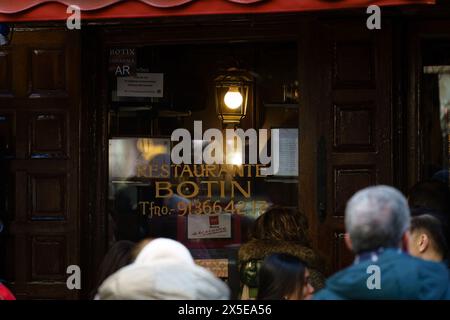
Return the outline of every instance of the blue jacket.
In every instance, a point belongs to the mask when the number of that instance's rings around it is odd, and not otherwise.
[[[431,262],[416,258],[402,252],[397,249],[386,249],[377,255],[377,260],[367,259],[357,262],[329,278],[326,282],[325,288],[321,290],[314,295],[314,300],[367,299],[416,299],[433,300],[450,299],[450,279],[447,267],[442,263]],[[375,274],[374,269],[371,265],[378,266],[380,278],[379,285],[379,289],[373,287]]]

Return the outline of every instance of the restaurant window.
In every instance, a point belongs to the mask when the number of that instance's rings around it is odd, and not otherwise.
[[[168,237],[179,241],[187,246],[198,263],[212,270],[215,274],[229,283],[235,297],[238,289],[237,251],[241,243],[247,241],[253,221],[271,205],[279,205],[297,209],[298,197],[298,143],[299,91],[297,79],[297,44],[293,42],[260,43],[142,46],[130,48],[110,48],[109,57],[109,209],[112,231],[111,241],[128,240],[137,241],[149,237]],[[217,76],[231,70],[243,70],[250,86],[245,113],[239,121],[230,124],[220,117],[217,105]],[[222,148],[225,164],[206,164],[202,161],[195,163],[218,138],[210,139],[203,134],[212,128],[223,134]],[[182,141],[172,141],[171,137],[176,129],[186,129],[191,138],[186,146],[191,148],[190,164],[174,164],[171,152]],[[269,165],[248,164],[252,152],[256,151],[261,155],[260,145],[268,157],[273,155],[275,137],[279,143],[279,169],[266,175],[262,173]],[[227,130],[254,130],[256,136],[244,139],[243,149],[234,148],[235,154],[229,154]],[[261,130],[267,130],[267,140],[261,139]]]
[[[422,106],[420,113],[421,125],[420,129],[422,138],[421,145],[422,150],[421,159],[421,174],[424,180],[429,179],[440,180],[448,184],[449,172],[449,151],[450,115],[450,41],[434,40],[428,40],[423,42],[422,52],[423,56]]]

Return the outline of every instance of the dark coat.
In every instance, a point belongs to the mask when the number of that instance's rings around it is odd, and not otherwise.
[[[326,281],[326,287],[314,295],[314,300],[369,299],[416,299],[431,300],[450,299],[449,274],[446,266],[442,263],[427,261],[413,257],[396,249],[387,249],[378,255],[376,262],[369,259],[356,263],[334,275]],[[371,275],[369,267],[375,265],[379,267],[380,280],[379,288],[369,288],[368,282]]]

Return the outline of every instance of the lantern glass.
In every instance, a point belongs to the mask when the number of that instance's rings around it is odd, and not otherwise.
[[[245,117],[246,113],[249,95],[252,85],[252,80],[244,70],[230,69],[220,75],[215,79],[216,99],[216,106],[218,115],[224,124],[239,124],[241,120]]]

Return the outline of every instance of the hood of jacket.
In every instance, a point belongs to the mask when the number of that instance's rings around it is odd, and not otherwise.
[[[323,299],[350,299],[354,300],[373,299],[417,299],[432,300],[449,299],[449,275],[446,266],[442,263],[427,261],[413,257],[396,249],[386,249],[377,256],[377,260],[368,259],[355,264],[337,273],[326,281],[326,287],[314,295],[314,299],[320,300]],[[379,274],[379,282],[377,286],[376,278]]]
[[[229,299],[230,294],[229,289],[225,283],[217,278],[209,271],[199,266],[174,263],[164,263],[144,264],[145,265],[134,264],[124,267],[106,279],[99,289],[96,297],[100,300],[224,300]]]
[[[106,279],[100,287],[96,298],[102,300],[204,300],[208,299],[217,300],[229,299],[230,292],[228,286],[205,268],[196,265],[188,249],[180,243],[171,239],[159,238],[150,241],[141,251],[132,264],[121,269]]]

